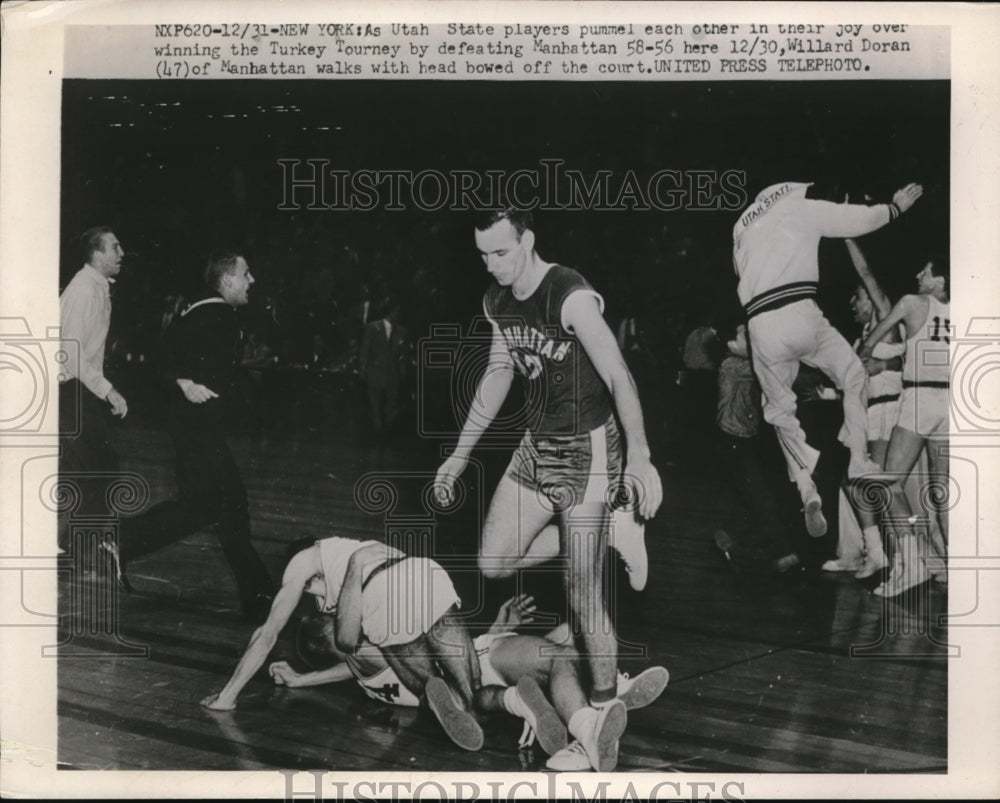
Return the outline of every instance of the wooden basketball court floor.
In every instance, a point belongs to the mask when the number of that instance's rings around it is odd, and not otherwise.
[[[631,591],[614,559],[614,614],[622,646],[621,669],[634,674],[655,663],[670,670],[670,686],[651,707],[631,712],[621,747],[619,772],[731,772],[944,773],[947,769],[947,633],[938,624],[946,608],[946,590],[928,585],[892,601],[874,597],[848,577],[817,575],[782,581],[729,571],[711,546],[711,533],[728,503],[712,473],[663,464],[665,503],[646,533],[651,562],[649,586],[641,594]],[[512,772],[543,769],[545,757],[539,750],[517,752],[520,722],[502,715],[485,720],[486,745],[476,753],[453,746],[427,711],[385,706],[366,697],[354,683],[294,690],[276,687],[263,671],[245,688],[235,712],[213,713],[200,708],[199,699],[223,686],[254,627],[239,616],[234,585],[214,535],[202,532],[134,562],[128,569],[135,590],[112,601],[118,619],[110,626],[79,601],[107,592],[107,583],[92,575],[70,576],[59,589],[65,621],[58,673],[58,759],[61,769],[237,770],[289,769]],[[474,504],[429,523],[415,501],[415,517],[364,512],[354,500],[355,481],[369,472],[384,471],[400,483],[432,477],[437,464],[433,450],[414,440],[401,447],[370,448],[348,419],[339,437],[300,429],[233,438],[233,450],[248,485],[256,546],[277,578],[280,574],[285,546],[296,538],[328,536],[383,537],[387,526],[432,527],[438,560],[451,569],[465,607],[473,630],[485,629],[500,602],[519,588],[512,582],[482,583],[471,569],[479,535]],[[123,469],[147,478],[154,502],[174,495],[169,439],[156,429],[132,425],[115,434]],[[565,608],[557,573],[542,571],[526,575],[521,588],[537,597],[540,611],[561,617]],[[469,486],[490,493],[507,458],[499,454]],[[294,656],[288,637],[279,642],[274,658]]]

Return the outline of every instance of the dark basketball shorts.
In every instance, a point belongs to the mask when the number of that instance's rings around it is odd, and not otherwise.
[[[586,433],[562,436],[537,436],[527,431],[509,463],[506,474],[521,486],[531,490],[550,504],[554,512],[566,510],[583,503],[603,502],[613,509],[628,502],[623,481],[624,466],[620,435],[613,416],[609,416],[604,424]]]

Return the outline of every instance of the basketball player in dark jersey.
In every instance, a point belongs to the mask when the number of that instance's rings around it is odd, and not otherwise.
[[[603,300],[577,271],[546,261],[536,252],[531,213],[508,209],[487,214],[476,225],[475,240],[487,269],[496,281],[484,295],[484,311],[493,324],[491,355],[455,450],[437,472],[438,499],[447,502],[475,444],[501,408],[516,370],[527,384],[526,398],[539,401],[530,412],[528,429],[495,492],[483,528],[479,565],[486,577],[503,578],[563,554],[568,560],[566,583],[570,605],[582,634],[592,681],[590,703],[595,708],[594,729],[599,731],[607,717],[625,718],[616,699],[617,639],[603,598],[603,564],[613,501],[624,484],[634,489],[635,513],[648,520],[663,501],[660,477],[651,463],[637,390],[612,333],[602,316]],[[625,547],[616,522],[615,544],[629,565],[645,557],[644,545]],[[628,461],[622,460],[622,447],[613,412],[612,401],[624,428]]]

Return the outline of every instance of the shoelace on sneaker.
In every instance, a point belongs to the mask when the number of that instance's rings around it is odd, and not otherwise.
[[[546,764],[547,768],[559,771],[583,771],[591,769],[590,761],[583,746],[579,740],[575,740],[552,756]],[[567,762],[571,766],[566,766]]]
[[[552,756],[551,759],[557,759],[564,758],[568,755],[579,757],[582,761],[586,763],[587,768],[590,768],[590,762],[585,749],[579,740],[574,740],[565,747]]]
[[[531,723],[526,719],[524,719],[524,726],[518,741],[518,749],[525,749],[531,747],[536,740],[536,735]]]

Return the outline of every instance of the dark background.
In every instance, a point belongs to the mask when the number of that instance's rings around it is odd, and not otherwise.
[[[341,315],[360,300],[364,284],[376,302],[392,293],[403,300],[401,317],[419,339],[432,321],[467,321],[480,311],[479,299],[488,279],[474,248],[471,214],[446,211],[280,211],[283,173],[276,160],[323,158],[339,169],[538,169],[541,158],[557,158],[588,176],[601,169],[614,171],[613,188],[630,168],[642,179],[661,169],[745,171],[748,200],[766,185],[783,180],[834,180],[886,202],[896,188],[913,179],[925,185],[925,197],[899,222],[861,241],[891,297],[909,291],[927,253],[948,251],[949,85],[947,81],[634,83],[309,81],[65,81],[63,96],[62,284],[80,267],[72,241],[85,227],[103,222],[113,226],[130,254],[117,289],[115,334],[126,339],[159,315],[166,294],[197,295],[197,275],[209,250],[225,245],[244,250],[257,281],[251,307],[276,298],[286,317]],[[653,349],[666,359],[702,317],[737,314],[730,233],[737,212],[699,211],[552,211],[537,215],[538,250],[544,258],[578,267],[605,296],[612,326],[628,312],[639,316]],[[846,303],[856,279],[842,245],[834,240],[823,244],[821,303],[834,324],[850,327]]]

